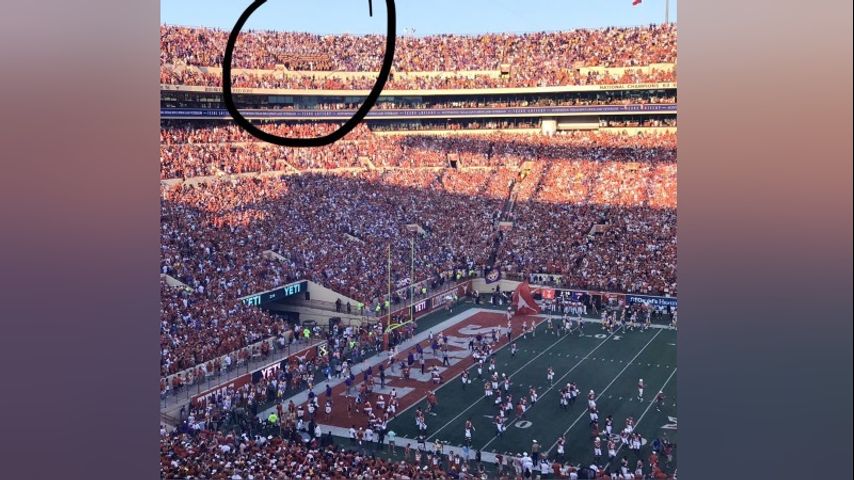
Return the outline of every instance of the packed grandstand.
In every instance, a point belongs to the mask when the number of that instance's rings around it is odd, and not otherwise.
[[[226,31],[161,25],[161,396],[164,414],[161,432],[161,473],[164,478],[220,479],[303,478],[676,478],[671,443],[665,438],[648,439],[630,465],[617,455],[608,462],[532,451],[530,443],[516,447],[512,454],[431,450],[434,445],[394,453],[385,428],[378,434],[381,454],[363,448],[363,438],[342,442],[322,427],[321,381],[360,379],[377,354],[392,358],[398,346],[419,345],[430,328],[413,321],[417,302],[434,297],[450,310],[466,298],[474,305],[508,303],[508,295],[475,287],[491,276],[581,292],[572,302],[536,297],[559,314],[604,311],[601,322],[675,324],[675,308],[610,302],[611,296],[670,299],[676,297],[676,25],[522,34],[404,36],[397,42],[393,74],[375,110],[389,112],[386,118],[370,117],[343,139],[323,148],[295,149],[263,143],[225,119],[219,88]],[[384,37],[255,31],[242,34],[235,49],[233,86],[244,88],[238,99],[264,130],[284,136],[313,137],[328,134],[340,125],[328,112],[355,110],[361,90],[372,87],[384,46]],[[247,301],[248,297],[290,285],[311,285],[336,300],[325,305],[300,290],[298,311],[328,311],[325,321],[300,321],[297,315]],[[508,340],[485,346],[484,362],[509,343],[517,327],[508,322]],[[302,418],[287,401],[300,395],[312,411]],[[280,362],[281,368],[252,372],[253,366]],[[359,404],[377,402],[376,394],[359,393]],[[232,379],[246,371],[252,380],[237,386]],[[410,110],[437,111],[425,119]],[[403,326],[390,333],[389,323],[399,320]],[[397,412],[382,408],[389,423]],[[546,320],[535,328],[553,328]]]

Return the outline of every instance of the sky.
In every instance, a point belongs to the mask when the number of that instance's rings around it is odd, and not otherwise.
[[[439,33],[472,34],[488,32],[528,32],[643,25],[664,22],[665,0],[644,0],[639,6],[632,6],[632,0],[396,0],[398,34],[430,35]],[[386,33],[386,0],[373,0],[373,17],[368,16],[368,0],[269,0],[250,17],[245,29],[297,31],[325,34],[349,33],[354,34]],[[212,27],[229,30],[252,0],[161,0],[161,24]],[[670,22],[676,22],[677,0],[670,0]]]

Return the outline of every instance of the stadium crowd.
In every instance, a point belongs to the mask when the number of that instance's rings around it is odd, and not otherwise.
[[[449,270],[480,270],[489,264],[492,246],[498,244],[496,264],[505,271],[526,274],[549,272],[559,274],[574,287],[650,294],[675,293],[676,188],[675,140],[672,135],[630,138],[588,133],[563,136],[410,137],[374,144],[370,157],[380,165],[394,156],[377,154],[383,146],[395,145],[395,152],[405,151],[409,162],[426,168],[413,168],[405,164],[385,171],[360,169],[343,175],[309,174],[163,186],[161,219],[162,271],[186,284],[189,290],[163,286],[162,351],[164,375],[184,369],[281,333],[288,326],[267,313],[235,303],[237,298],[302,279],[312,280],[372,306],[386,289],[385,263],[374,259],[391,246],[395,279],[408,277],[409,241],[408,224],[419,224],[426,233],[417,237],[416,278],[446,278]],[[440,168],[452,151],[464,165],[477,165],[466,169]],[[502,233],[495,227],[501,219],[515,222],[511,231]],[[176,144],[166,150],[180,151],[211,144]],[[569,238],[568,242],[553,242],[554,238]],[[269,249],[283,257],[265,254]],[[513,209],[508,209],[512,191]],[[241,147],[221,147],[225,151]]]
[[[675,23],[641,27],[628,27],[517,34],[511,33],[493,33],[470,36],[457,35],[401,36],[396,43],[394,67],[397,71],[444,71],[497,70],[504,63],[539,77],[544,68],[589,66],[626,67],[675,62],[677,31]],[[379,71],[385,48],[385,37],[381,35],[320,35],[295,32],[253,31],[240,34],[234,51],[233,68],[272,69],[278,64],[285,64],[289,70]],[[217,66],[222,64],[228,32],[224,30],[161,25],[161,64],[181,63],[202,66]]]
[[[440,457],[431,454],[422,459],[419,451],[419,462],[390,460],[367,452],[341,448],[335,445],[328,435],[316,436],[312,433],[308,442],[292,428],[283,435],[253,436],[228,434],[210,430],[203,430],[190,433],[161,433],[161,477],[166,479],[221,480],[361,479],[365,480],[446,479],[487,478],[485,474],[469,477],[470,466],[450,458],[447,462]]]
[[[232,127],[218,128],[215,133],[207,129],[173,123],[174,127],[161,131],[161,179],[184,178],[236,173],[288,170],[288,165],[298,170],[364,167],[361,159],[368,159],[375,167],[396,168],[447,167],[449,158],[456,155],[463,166],[517,167],[527,160],[544,160],[587,159],[612,162],[675,162],[675,134],[670,133],[638,136],[618,135],[588,131],[574,131],[553,136],[537,135],[517,135],[500,133],[479,135],[379,137],[364,129],[352,132],[344,139],[331,145],[310,150],[274,146],[263,142],[241,142],[215,141],[217,134],[224,138],[249,138]],[[308,133],[313,130],[312,135],[321,131],[321,127],[278,127],[274,125],[259,127],[268,131]]]
[[[646,27],[615,28],[520,34],[488,34],[475,36],[445,35],[419,37],[403,36],[397,40],[393,73],[385,88],[402,90],[528,87],[666,82],[676,82],[676,69],[639,69],[652,64],[673,64],[676,57],[676,27],[672,25],[653,25]],[[232,68],[248,70],[232,72],[232,86],[241,88],[331,89],[336,90],[370,89],[377,79],[362,75],[319,75],[309,73],[324,71],[347,72],[378,71],[385,46],[384,36],[316,35],[294,32],[255,31],[245,33],[238,38]],[[217,86],[223,82],[219,70],[203,71],[194,67],[220,67],[228,31],[163,25],[161,29],[161,84]],[[583,67],[633,67],[617,71],[579,70]],[[436,75],[407,75],[406,72],[444,72]],[[278,65],[283,65],[286,71],[273,71]]]

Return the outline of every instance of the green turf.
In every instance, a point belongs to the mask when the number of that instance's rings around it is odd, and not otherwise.
[[[464,441],[464,423],[470,417],[475,427],[472,448],[488,451],[519,453],[530,450],[534,439],[539,441],[543,453],[552,446],[560,434],[566,433],[566,454],[570,462],[588,464],[594,460],[588,415],[586,409],[586,393],[595,389],[602,430],[606,415],[613,415],[615,432],[622,429],[626,417],[632,415],[636,421],[636,431],[650,442],[665,433],[671,442],[677,443],[677,430],[660,428],[670,422],[668,416],[676,417],[676,375],[671,375],[676,367],[676,331],[667,329],[628,332],[618,331],[613,337],[603,338],[601,327],[595,324],[585,324],[584,336],[557,336],[545,333],[544,324],[538,327],[536,337],[517,340],[519,350],[515,359],[511,359],[509,347],[497,352],[497,366],[500,373],[512,374],[514,401],[527,392],[530,385],[538,385],[539,401],[524,415],[530,424],[516,422],[513,412],[505,434],[496,438],[492,417],[496,412],[491,399],[483,398],[482,383],[476,380],[476,370],[469,371],[474,382],[464,389],[459,379],[450,380],[438,392],[439,404],[436,415],[427,415],[428,440],[438,439],[453,445],[462,445]],[[409,409],[389,425],[400,437],[415,438],[418,434],[414,419],[414,409]],[[569,381],[576,381],[581,391],[578,401],[567,410],[561,409],[558,402],[560,386]],[[663,386],[666,397],[665,407],[660,413],[651,403],[655,395]],[[643,378],[646,385],[643,403],[636,399],[638,378]],[[555,387],[549,390],[545,371],[550,365],[555,371]],[[617,458],[627,456],[633,468],[636,458],[628,449],[621,449]],[[648,444],[642,449],[641,457],[646,460],[651,450]],[[667,470],[675,469],[675,448],[674,462]]]

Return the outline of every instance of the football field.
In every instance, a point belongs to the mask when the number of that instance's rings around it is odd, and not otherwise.
[[[573,464],[587,465],[594,462],[590,420],[587,410],[587,394],[591,389],[595,392],[604,451],[606,446],[604,431],[605,417],[613,416],[614,433],[619,433],[629,416],[635,418],[635,431],[641,434],[646,442],[641,451],[641,457],[645,462],[651,451],[650,443],[665,434],[670,442],[677,443],[676,418],[676,331],[667,327],[655,326],[647,330],[604,332],[599,323],[589,322],[584,324],[583,333],[556,335],[547,331],[543,322],[536,328],[536,335],[516,339],[518,351],[513,359],[509,346],[496,352],[496,371],[511,376],[514,403],[535,386],[539,395],[538,401],[529,407],[522,418],[509,411],[506,432],[497,437],[494,419],[497,409],[493,404],[494,397],[486,397],[475,367],[468,368],[472,383],[464,386],[459,378],[446,379],[437,391],[438,407],[426,416],[427,430],[424,434],[428,442],[438,441],[454,446],[461,446],[465,443],[464,426],[469,419],[474,426],[471,448],[485,452],[518,454],[530,451],[535,439],[540,445],[540,453],[555,458],[555,445],[560,434],[566,437],[566,459]],[[393,420],[388,426],[401,437],[414,440],[419,434],[415,423],[413,406]],[[575,382],[581,392],[575,404],[563,409],[559,402],[561,387],[569,382]],[[619,448],[616,460],[626,456],[633,468],[637,457],[627,448]],[[660,389],[666,395],[664,404],[660,411],[654,399]],[[646,386],[643,399],[638,399],[637,383],[642,378]],[[555,372],[553,385],[548,382],[546,372],[550,366]],[[597,464],[607,463],[607,451],[605,456]],[[674,460],[667,470],[675,469],[675,447]],[[426,402],[422,401],[416,405],[426,409]]]

